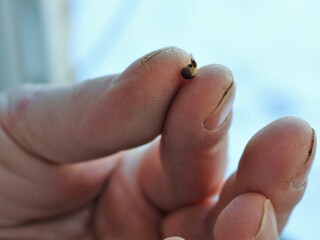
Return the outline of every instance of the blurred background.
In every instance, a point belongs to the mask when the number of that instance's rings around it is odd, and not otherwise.
[[[233,71],[237,85],[237,95],[234,108],[234,119],[230,134],[231,138],[230,159],[227,176],[235,170],[246,143],[256,131],[277,118],[288,115],[298,116],[308,121],[319,134],[320,124],[320,14],[320,1],[314,0],[255,1],[207,0],[194,1],[178,0],[174,1],[130,0],[107,1],[101,0],[0,0],[0,89],[6,89],[22,82],[30,82],[39,83],[56,82],[60,83],[77,81],[122,71],[135,59],[153,50],[167,46],[176,46],[193,53],[200,66],[212,63],[219,63],[227,66]],[[316,240],[320,234],[320,163],[318,159],[313,167],[304,199],[296,208],[283,235],[283,239],[296,240]]]

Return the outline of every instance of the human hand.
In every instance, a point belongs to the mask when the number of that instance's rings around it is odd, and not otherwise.
[[[237,171],[224,184],[223,180],[227,157],[227,132],[230,125],[235,88],[231,71],[219,65],[210,65],[199,69],[196,77],[189,82],[180,77],[180,70],[190,62],[190,56],[174,47],[153,52],[135,62],[121,74],[88,81],[72,87],[50,88],[25,88],[9,93],[2,103],[0,113],[0,239],[79,239],[83,240],[108,239],[152,240],[173,236],[180,236],[188,240],[223,239],[277,239],[285,225],[293,208],[300,201],[306,186],[306,178],[314,157],[315,149],[315,138],[313,129],[304,121],[294,118],[283,118],[272,123],[257,133],[246,146]],[[151,141],[148,147],[132,149]],[[220,195],[220,200],[213,200],[212,195]]]

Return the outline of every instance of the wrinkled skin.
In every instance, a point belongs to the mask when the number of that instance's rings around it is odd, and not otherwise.
[[[314,131],[305,121],[292,117],[282,118],[270,124],[257,133],[246,146],[237,171],[224,182],[224,174],[227,160],[228,130],[231,123],[235,86],[232,74],[227,68],[219,65],[209,65],[199,69],[195,78],[187,81],[180,76],[180,70],[190,62],[190,56],[180,49],[166,48],[151,53],[133,63],[121,74],[108,76],[67,87],[21,87],[2,96],[0,115],[0,239],[42,239],[87,240],[106,239],[157,240],[172,236],[179,236],[189,240],[205,239],[278,239],[293,209],[302,197],[306,187],[306,179],[314,158],[316,141]],[[216,195],[220,196],[219,200],[211,197]],[[147,146],[138,147],[150,142]]]

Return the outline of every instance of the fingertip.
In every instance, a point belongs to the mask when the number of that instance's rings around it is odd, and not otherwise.
[[[210,65],[203,66],[201,69],[203,76],[207,76],[207,77],[212,79],[214,78],[218,79],[222,79],[228,82],[229,84],[226,85],[230,85],[233,81],[234,83],[234,76],[231,70],[227,67],[223,65],[219,64],[208,64]]]
[[[229,187],[227,198],[230,200],[224,200],[225,205],[235,196],[244,192],[259,192],[271,200],[277,214],[278,230],[281,232],[294,208],[302,198],[305,191],[309,172],[313,163],[315,152],[315,138],[314,131],[308,123],[301,119],[293,117],[286,117],[275,121],[268,125],[257,133],[249,142],[246,147],[240,161],[236,177],[235,185]]]
[[[190,59],[190,55],[182,49],[172,46],[170,46],[153,51],[139,58],[130,65],[128,67],[121,75],[121,78],[117,82],[127,80],[133,77],[139,77],[142,73],[144,79],[148,81],[148,75],[152,76],[152,79],[159,83],[165,78],[169,76],[173,77],[169,83],[178,82],[184,81],[180,75],[181,70],[185,65],[189,63]]]
[[[273,237],[278,236],[276,222],[276,217],[270,200],[258,193],[247,193],[238,196],[229,203],[220,214],[216,222],[214,230],[214,236],[216,240],[225,239],[232,239],[236,240],[249,239],[279,239]]]
[[[168,141],[172,139],[174,146],[178,147],[182,144],[182,148],[186,146],[186,141],[190,142],[194,148],[194,144],[206,148],[210,148],[224,137],[230,125],[232,108],[235,96],[235,85],[231,71],[227,68],[221,65],[213,64],[200,68],[196,77],[182,86],[174,100],[170,110],[167,115],[164,131]]]
[[[307,122],[301,119],[294,117],[285,117],[272,122],[261,130],[251,139],[247,145],[239,165],[239,175],[244,176],[256,176],[257,172],[265,172],[274,177],[271,178],[265,174],[265,179],[260,179],[261,182],[264,182],[277,179],[280,183],[282,179],[286,179],[285,184],[289,187],[296,172],[307,167],[309,170],[314,157],[316,141],[315,132]],[[254,162],[253,159],[259,160],[259,164]],[[280,184],[279,187],[284,188]]]
[[[281,118],[269,124],[256,134],[253,138],[253,139],[258,136],[263,135],[268,135],[271,137],[276,137],[281,136],[281,138],[286,138],[287,142],[293,142],[289,140],[292,139],[298,139],[303,142],[306,138],[309,139],[313,133],[313,130],[309,123],[302,119],[297,117],[291,116],[288,116]]]

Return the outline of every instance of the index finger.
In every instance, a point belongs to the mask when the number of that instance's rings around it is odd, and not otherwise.
[[[124,149],[134,147],[152,140],[161,132],[164,119],[168,108],[173,98],[183,81],[180,76],[181,69],[189,60],[189,56],[181,50],[172,47],[155,51],[137,60],[125,70],[122,74],[88,81],[76,86],[59,88],[23,89],[17,92],[8,93],[7,104],[0,111],[0,120],[3,127],[14,140],[21,147],[31,153],[53,162],[66,163],[86,160],[108,155]]]

